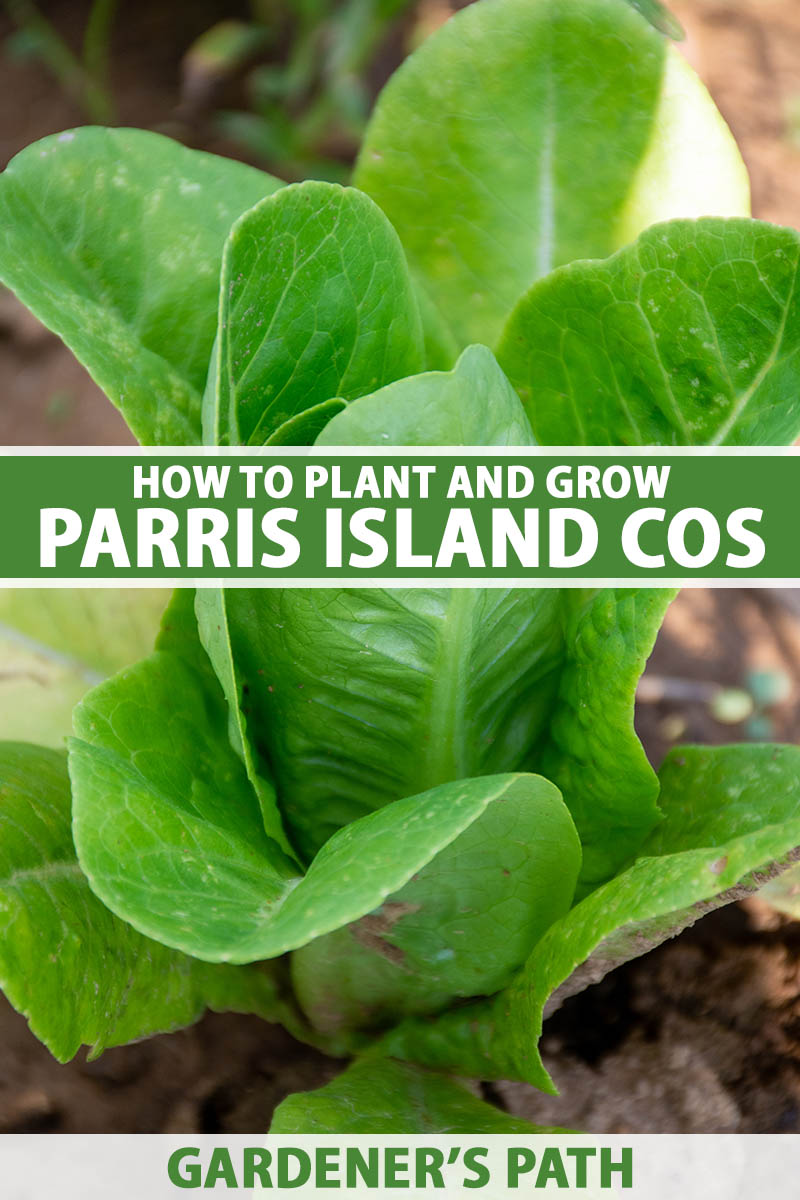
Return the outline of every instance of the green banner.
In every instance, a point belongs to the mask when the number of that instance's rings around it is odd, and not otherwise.
[[[79,450],[44,456],[5,451],[0,468],[0,502],[4,516],[0,544],[0,577],[6,583],[99,580],[151,583],[186,580],[300,585],[465,582],[567,583],[587,580],[633,582],[800,581],[800,551],[796,515],[800,483],[800,462],[793,451],[582,451],[365,449],[354,451],[277,451]]]

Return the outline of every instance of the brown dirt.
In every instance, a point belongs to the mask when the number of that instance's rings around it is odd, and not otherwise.
[[[711,916],[670,944],[614,973],[599,985],[570,1001],[547,1024],[541,1051],[562,1095],[553,1099],[520,1084],[500,1085],[500,1095],[509,1108],[533,1121],[597,1132],[644,1133],[660,1132],[725,1133],[800,1132],[800,929],[796,923],[784,921],[755,899]]]
[[[563,1095],[555,1101],[516,1084],[489,1090],[492,1099],[536,1121],[597,1131],[800,1132],[800,928],[751,901],[707,918],[692,930],[569,1001],[547,1024],[542,1050]],[[108,1052],[96,1063],[57,1064],[0,997],[0,1131],[111,1132],[257,1132],[266,1128],[272,1108],[286,1093],[323,1084],[338,1067],[255,1018],[210,1015],[192,1029]],[[793,0],[678,0],[672,5],[689,32],[685,52],[703,76],[741,144],[753,177],[754,212],[767,219],[800,226],[800,5]],[[783,597],[743,590],[687,590],[670,611],[648,671],[652,674],[739,687],[752,669],[782,669],[792,681],[791,693],[763,716],[771,737],[800,742],[800,619]],[[130,440],[120,418],[69,354],[8,296],[0,296],[0,444],[111,444]],[[178,62],[183,47],[221,16],[236,12],[225,0],[196,0],[190,5],[142,0],[122,7],[113,45],[115,92],[120,122],[172,131],[179,97]],[[13,63],[0,55],[0,165],[29,141],[78,122],[81,116],[37,63]],[[677,739],[716,743],[746,738],[749,727],[720,724],[701,697],[681,704],[665,701],[638,706],[637,725],[654,763]],[[87,5],[66,0],[41,5],[59,29],[76,45]],[[0,13],[0,46],[10,28]]]
[[[710,683],[732,688],[745,688],[752,673],[781,673],[787,689],[785,698],[751,720],[730,724],[715,719],[707,701],[703,697],[675,702],[667,700],[637,705],[636,726],[652,762],[659,764],[671,745],[682,741],[717,744],[752,739],[800,742],[800,625],[797,596],[794,590],[684,588],[668,611],[647,670],[649,676],[684,679],[699,685]]]
[[[291,1092],[320,1086],[338,1070],[336,1063],[297,1043],[278,1026],[269,1026],[256,1017],[210,1014],[194,1027],[137,1044],[110,1050],[93,1062],[87,1062],[84,1053],[66,1067],[57,1063],[31,1035],[24,1020],[0,997],[0,1132],[125,1133],[253,1132],[267,1130],[274,1106]]]
[[[800,227],[800,4],[789,0],[670,0],[670,7],[681,20],[688,35],[682,50],[706,83],[717,104],[733,130],[751,173],[754,215],[765,220]]]

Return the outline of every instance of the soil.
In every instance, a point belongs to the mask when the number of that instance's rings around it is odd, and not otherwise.
[[[562,1094],[552,1099],[521,1085],[504,1084],[486,1089],[487,1098],[535,1121],[600,1132],[800,1132],[800,925],[779,917],[758,900],[751,900],[715,913],[674,940],[567,1002],[546,1024],[542,1052]],[[94,1063],[57,1064],[0,996],[0,1132],[262,1132],[275,1105],[289,1092],[321,1086],[339,1067],[256,1018],[209,1014],[193,1028],[108,1052]],[[661,698],[637,705],[637,727],[654,764],[676,740],[719,743],[753,737],[800,742],[800,601],[795,593],[686,589],[670,610],[647,672]],[[755,216],[800,227],[800,5],[791,0],[675,0],[672,6],[689,34],[684,48],[733,128],[751,170]],[[121,420],[70,354],[6,294],[0,294],[0,444],[118,444],[131,440]],[[114,90],[119,122],[174,132],[180,122],[179,56],[192,39],[238,6],[221,0],[166,5],[160,0],[121,6],[112,46]],[[29,141],[80,122],[81,114],[39,63],[1,57],[10,24],[0,14],[0,75],[5,99],[0,109],[0,166]],[[753,671],[785,682],[785,695],[737,725],[715,719],[702,685],[738,688],[752,681]],[[72,45],[78,45],[87,5],[55,0],[40,6]],[[689,684],[689,698],[669,699],[670,680]],[[446,5],[438,0],[419,6],[439,20]]]
[[[497,1086],[505,1107],[535,1122],[599,1133],[800,1133],[800,926],[782,919],[755,899],[719,912],[655,952],[611,974],[602,983],[567,1002],[547,1023],[541,1053],[562,1095],[552,1099],[527,1086],[510,1083]]]
[[[30,1033],[23,1018],[0,997],[0,1133],[139,1133],[254,1132],[267,1130],[274,1108],[288,1093],[320,1086],[337,1072],[338,1064],[297,1043],[278,1026],[266,1025],[260,1018],[212,1013],[191,1028],[106,1052],[94,1062],[87,1062],[84,1051],[68,1066],[59,1065]]]

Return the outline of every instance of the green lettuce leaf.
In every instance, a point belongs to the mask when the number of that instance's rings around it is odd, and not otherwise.
[[[484,0],[457,12],[405,62],[381,94],[366,133],[355,175],[355,184],[375,198],[401,237],[412,268],[436,315],[432,323],[448,327],[454,351],[475,340],[494,345],[513,306],[537,278],[574,259],[606,257],[655,221],[676,217],[747,215],[749,202],[746,173],[731,135],[695,74],[643,17],[622,0]]]
[[[797,860],[800,850],[800,747],[739,745],[727,747],[683,747],[670,752],[661,771],[661,805],[666,816],[644,845],[640,856],[629,868],[592,893],[546,931],[512,986],[495,999],[448,1013],[435,1023],[405,1022],[383,1040],[385,1053],[477,1075],[523,1079],[549,1092],[555,1091],[536,1048],[544,1016],[570,995],[601,979],[607,972],[674,935],[716,907],[752,893]]]
[[[647,230],[636,242],[605,261],[574,263],[535,285],[514,310],[498,352],[498,359],[522,398],[537,438],[544,444],[770,445],[791,443],[800,432],[800,302],[798,293],[799,233],[757,221],[709,219],[676,221]]]
[[[206,1008],[249,1012],[296,1027],[297,1022],[282,999],[275,979],[262,967],[212,966],[187,957],[147,939],[113,915],[92,893],[76,859],[70,829],[70,796],[65,753],[24,744],[0,743],[0,986],[14,1007],[27,1017],[34,1033],[62,1063],[73,1057],[83,1043],[90,1045],[95,1056],[106,1048],[187,1025],[198,1019]]]
[[[148,935],[206,959],[228,960],[299,877],[297,866],[265,832],[259,799],[229,741],[228,716],[223,695],[195,633],[189,593],[179,593],[165,616],[164,632],[153,655],[93,689],[75,710],[69,761],[73,792],[75,842],[81,864],[95,893],[116,913]]]
[[[347,401],[337,398],[321,402],[286,420],[270,435],[265,444],[269,446],[287,445],[311,446],[332,418],[347,407]]]
[[[164,637],[154,655],[94,689],[77,708],[69,758],[74,800],[74,835],[79,859],[93,890],[116,914],[147,935],[207,961],[247,962],[274,957],[372,912],[481,817],[492,803],[521,795],[534,803],[542,783],[533,776],[506,774],[445,785],[406,798],[342,829],[318,854],[304,877],[293,859],[265,831],[261,807],[242,760],[232,748],[224,695],[194,630],[185,619],[185,599],[178,599],[166,617]]]
[[[243,763],[249,780],[258,798],[265,832],[294,860],[295,854],[286,834],[273,780],[263,759],[254,748],[247,732],[247,720],[244,709],[247,703],[245,693],[241,691],[229,637],[227,607],[230,591],[217,588],[201,588],[196,591],[194,602],[197,625],[189,607],[193,593],[189,590],[175,595],[173,622],[188,646],[189,655],[197,660],[196,630],[199,635],[223,692],[227,706],[229,742]],[[174,645],[174,638],[161,643],[167,650]]]
[[[454,999],[493,993],[506,985],[550,924],[571,906],[582,854],[575,829],[557,789],[545,779],[530,777],[529,787],[488,808],[484,815],[376,910],[353,925],[312,942],[292,955],[292,975],[295,994],[313,1026],[327,1033],[385,1026],[407,1014],[439,1011]]]
[[[227,625],[239,694],[247,697],[249,735],[257,752],[271,764],[289,837],[302,856],[309,859],[337,829],[401,797],[417,794],[446,781],[516,769],[529,755],[547,724],[563,654],[560,596],[557,590],[469,589],[244,589],[226,590]]]
[[[44,324],[58,334],[122,413],[140,443],[193,445],[201,441],[201,401],[213,341],[222,247],[234,219],[281,185],[277,179],[240,163],[188,149],[171,140],[146,131],[84,127],[42,139],[18,154],[0,177],[0,278]]]
[[[587,593],[581,589],[564,590],[564,605],[566,610],[565,659],[545,741],[530,760],[531,768],[551,779],[560,788],[581,836],[584,858],[579,895],[611,877],[636,854],[643,840],[660,819],[658,779],[648,761],[634,726],[635,692],[674,590],[616,588]]]
[[[214,662],[223,643],[227,663],[217,668],[231,703],[248,704],[248,733],[254,753],[271,764],[289,837],[303,857],[310,857],[337,828],[393,800],[453,779],[525,767],[557,782],[585,845],[584,888],[600,883],[626,862],[658,819],[658,785],[633,728],[634,691],[672,592],[664,590],[604,589],[594,595],[550,589],[351,589],[228,589],[221,618],[220,602],[200,594],[211,615],[201,619],[201,632]]]
[[[325,446],[356,445],[403,445],[528,446],[533,444],[531,429],[519,399],[487,347],[477,345],[466,348],[451,372],[431,372],[400,380],[352,403],[331,420],[317,439],[317,444]]]
[[[407,1064],[383,1059],[367,1059],[355,1063],[330,1083],[316,1091],[291,1095],[277,1107],[269,1134],[475,1134],[528,1135],[540,1131],[529,1123],[504,1113],[478,1098],[454,1081]]]
[[[307,182],[284,188],[246,213],[235,223],[224,249],[220,294],[218,343],[204,403],[205,439],[212,444],[263,444],[291,419],[332,399],[352,399],[421,369],[423,345],[419,312],[402,249],[394,230],[374,203],[360,192],[321,182]]]

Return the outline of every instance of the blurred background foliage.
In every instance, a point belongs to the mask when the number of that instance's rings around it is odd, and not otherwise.
[[[222,15],[188,41],[180,55],[178,103],[169,118],[170,131],[190,142],[221,138],[234,152],[291,180],[311,176],[337,181],[346,179],[377,89],[402,58],[453,10],[442,0],[315,0],[253,0],[241,10],[238,5],[222,5],[236,15]],[[111,63],[115,23],[123,16],[121,0],[94,0],[88,5],[73,4],[75,19],[68,31],[32,0],[2,0],[14,29],[4,37],[4,53],[13,60],[38,60],[87,122],[116,124],[120,110]]]
[[[175,133],[189,141],[210,136],[222,138],[237,153],[287,179],[314,177],[344,183],[361,138],[375,94],[396,65],[464,2],[458,0],[251,0],[243,11],[221,16],[189,41],[180,56],[180,97],[172,119]],[[73,5],[76,19],[65,33],[35,0],[2,0],[14,30],[5,36],[4,51],[10,59],[39,61],[88,123],[117,124],[119,108],[111,62],[115,24],[124,6],[117,0],[99,0]],[[627,0],[662,32],[678,40],[684,36],[681,25],[660,0]]]

